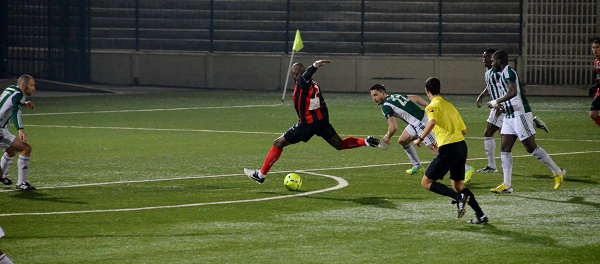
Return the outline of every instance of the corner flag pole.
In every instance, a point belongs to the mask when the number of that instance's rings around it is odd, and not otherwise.
[[[291,68],[295,52],[299,51],[303,48],[303,44],[299,29],[298,31],[297,29],[291,55],[289,65],[286,72],[286,80],[284,85],[283,94],[281,100],[282,104],[284,103],[286,91],[287,91],[287,87],[289,80],[289,75],[290,77],[289,71]]]

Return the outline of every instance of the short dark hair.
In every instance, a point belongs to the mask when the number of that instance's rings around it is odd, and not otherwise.
[[[600,44],[600,38],[598,38],[594,40],[592,44]]]
[[[508,53],[502,50],[497,50],[492,56],[492,58],[497,59],[495,58],[500,59],[501,64],[505,65],[508,64]]]
[[[425,86],[427,91],[433,95],[437,95],[440,94],[441,88],[440,80],[435,77],[429,77],[426,81]]]
[[[384,85],[380,84],[376,84],[374,85],[370,88],[371,92],[372,90],[376,90],[382,92],[386,92],[386,87],[385,89]]]
[[[488,49],[487,50],[486,48],[485,53],[489,53],[492,54],[496,52],[496,50],[491,48]]]

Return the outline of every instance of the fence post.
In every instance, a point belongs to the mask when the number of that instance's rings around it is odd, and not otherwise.
[[[135,50],[138,51],[139,51],[140,46],[139,41],[139,27],[140,29],[139,23],[140,11],[139,13],[140,5],[139,0],[135,0]]]
[[[213,43],[214,37],[214,0],[210,0],[210,13],[209,32],[210,36],[209,45],[209,53],[213,53],[214,51],[214,41]]]
[[[286,10],[287,12],[286,18],[285,37],[285,46],[284,50],[285,54],[288,54],[291,49],[289,49],[289,37],[290,25],[291,7],[291,0],[287,0]]]
[[[7,49],[8,35],[8,1],[0,1],[0,79],[6,78],[7,70],[8,72],[7,65],[7,57],[8,53]]]
[[[363,0],[361,2],[361,27],[360,44],[361,42],[360,49],[360,54],[361,56],[364,55],[364,51],[365,31],[365,1]]]
[[[439,10],[438,19],[438,56],[442,56],[442,33],[443,19],[442,10],[443,4],[443,0],[439,0],[438,6]]]

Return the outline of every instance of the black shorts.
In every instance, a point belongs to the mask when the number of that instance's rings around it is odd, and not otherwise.
[[[591,104],[590,112],[591,111],[599,111],[600,109],[600,96],[596,96],[598,97],[595,97]]]
[[[457,181],[464,180],[465,168],[466,158],[467,160],[468,149],[464,140],[459,142],[449,144],[439,147],[439,153],[432,161],[425,174],[429,178],[433,180],[441,180],[450,170],[450,179]]]
[[[312,136],[315,135],[319,136],[326,140],[331,139],[337,133],[331,124],[326,120],[322,120],[309,124],[303,124],[297,123],[287,131],[284,134],[285,140],[292,144],[297,143],[301,141],[305,142],[309,141]]]

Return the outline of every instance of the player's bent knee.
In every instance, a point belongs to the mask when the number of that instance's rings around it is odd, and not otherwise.
[[[29,144],[25,143],[24,144],[24,145],[21,151],[21,155],[24,156],[29,156],[31,154],[32,148]]]

